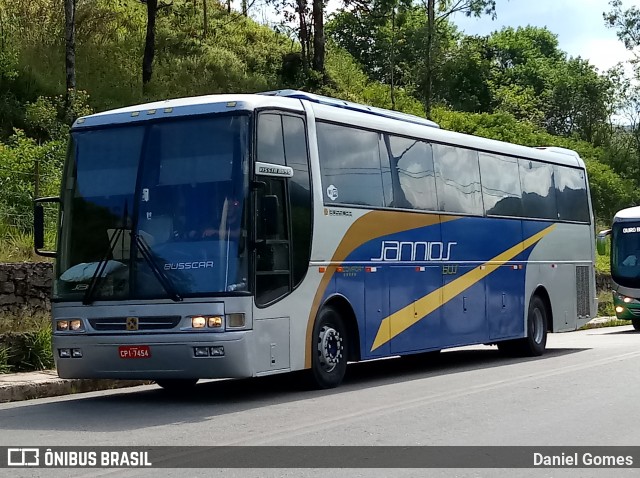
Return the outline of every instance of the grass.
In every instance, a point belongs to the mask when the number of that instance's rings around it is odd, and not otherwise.
[[[0,315],[0,335],[5,334],[14,334],[31,332],[51,328],[51,317],[49,313],[39,312],[32,313],[25,311],[17,315]]]
[[[11,367],[9,364],[9,347],[0,344],[0,374],[5,373],[11,373]]]
[[[583,326],[578,330],[584,330],[600,328],[624,326],[631,325],[631,321],[629,320],[612,319],[612,320],[604,322],[592,324],[590,323]]]
[[[615,312],[614,308],[613,299],[611,291],[607,290],[603,290],[598,293],[598,317],[610,317],[615,316]]]
[[[33,235],[22,231],[17,228],[0,221],[0,262],[35,262],[50,261],[50,259],[37,255],[34,250],[34,242]],[[53,227],[46,230],[45,241],[46,244],[45,249],[50,249],[55,242]]]
[[[52,336],[50,316],[45,313],[36,313],[32,314],[25,311],[17,316],[0,316],[0,373],[10,373],[49,369],[53,368],[54,364],[52,349]]]
[[[596,255],[596,271],[599,273],[603,274],[610,275],[610,256],[608,255],[602,256],[600,255]]]

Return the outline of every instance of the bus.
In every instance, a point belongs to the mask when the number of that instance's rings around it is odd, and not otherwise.
[[[205,378],[251,377],[302,370],[318,388],[333,388],[342,382],[348,362],[423,353],[472,344],[496,345],[505,353],[536,356],[545,351],[548,332],[573,331],[596,315],[593,218],[585,164],[574,151],[551,148],[537,149],[446,131],[419,117],[297,91],[285,90],[260,94],[218,95],[163,101],[81,117],[72,126],[60,197],[35,200],[35,250],[56,258],[52,299],[53,345],[57,371],[62,378],[149,379],[168,389],[184,389]],[[44,250],[43,204],[60,203],[56,251]]]
[[[610,254],[610,264],[613,299],[616,317],[621,320],[631,320],[635,330],[640,330],[640,207],[631,207],[618,211],[614,216],[611,229],[600,232],[597,237],[597,250],[600,255]],[[607,242],[610,235],[611,243]]]

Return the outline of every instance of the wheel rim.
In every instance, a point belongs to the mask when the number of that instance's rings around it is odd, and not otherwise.
[[[343,347],[342,338],[339,332],[330,326],[324,326],[321,330],[319,334],[318,349],[319,363],[322,369],[326,372],[332,372],[337,367],[341,360],[343,355]]]
[[[539,308],[535,308],[533,311],[532,330],[533,340],[538,344],[542,343],[543,338],[544,334],[544,320],[542,312]]]

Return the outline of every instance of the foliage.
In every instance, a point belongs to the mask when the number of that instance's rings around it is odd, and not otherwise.
[[[610,0],[611,11],[603,13],[604,21],[608,26],[617,30],[617,36],[625,45],[627,49],[632,50],[640,44],[640,9],[634,5],[626,10],[622,10],[622,0]]]
[[[4,345],[0,345],[0,374],[5,373],[11,373],[11,367],[9,364],[9,348]]]
[[[24,336],[23,346],[20,351],[21,357],[19,364],[15,366],[16,371],[29,370],[43,370],[53,368],[54,364],[52,349],[52,332],[50,327],[46,327],[35,331],[25,333]]]
[[[52,334],[51,327],[51,319],[48,314],[40,313],[32,313],[29,309],[15,316],[0,316],[0,373],[22,372],[27,371],[49,369],[53,367],[54,363],[51,345]]]
[[[143,94],[140,70],[146,30],[146,5],[138,0],[78,0],[76,19],[78,88],[68,105],[65,101],[63,13],[57,0],[18,0],[0,3],[0,237],[2,257],[31,259],[30,230],[38,164],[38,195],[57,195],[69,126],[75,117],[98,111],[158,99],[216,93],[261,91],[282,88],[301,88],[319,93],[423,116],[426,91],[432,91],[431,116],[444,128],[531,146],[552,145],[576,150],[587,162],[594,208],[598,217],[607,223],[616,209],[639,203],[640,169],[640,91],[634,78],[626,77],[621,67],[602,74],[582,58],[570,58],[559,48],[557,36],[543,27],[506,28],[486,36],[468,36],[458,31],[449,18],[455,9],[466,15],[496,15],[494,0],[428,1],[417,3],[404,0],[350,0],[327,24],[326,76],[305,68],[302,46],[293,36],[257,23],[236,12],[227,13],[225,5],[209,0],[206,26],[201,2],[174,0],[157,12],[155,72],[147,90]],[[630,47],[637,45],[638,9],[622,10],[619,0],[613,0],[606,20]],[[435,7],[435,33],[427,56],[428,5]],[[302,7],[309,20],[309,2],[287,1],[289,14]],[[613,112],[624,112],[628,126],[620,127],[610,121]]]
[[[68,100],[62,94],[54,97],[40,97],[34,102],[27,102],[25,110],[25,117],[28,130],[31,136],[43,141],[52,140],[66,140],[69,132],[69,126],[76,118],[88,115],[92,113],[92,108],[88,105],[90,96],[84,91],[69,91]]]
[[[39,145],[34,139],[27,137],[23,131],[17,130],[6,144],[0,144],[0,221],[15,227],[19,231],[26,232],[31,229],[34,191],[36,180],[36,163],[38,167],[39,194],[46,195],[57,195],[59,190],[61,170],[65,152],[65,143],[61,140],[50,141]]]
[[[0,336],[0,369],[10,373],[50,369],[54,367],[54,362],[52,350],[52,335],[51,326],[21,333],[6,333]],[[3,358],[5,361],[3,365]]]
[[[610,255],[602,255],[596,254],[596,272],[600,274],[610,275]]]
[[[628,326],[633,323],[629,320],[621,320],[613,318],[615,319],[599,322],[593,323],[589,323],[584,326],[578,330],[586,330],[600,328],[611,327]]]

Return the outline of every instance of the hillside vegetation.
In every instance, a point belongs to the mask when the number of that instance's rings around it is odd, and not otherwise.
[[[640,136],[634,122],[623,128],[610,122],[615,112],[636,113],[634,83],[623,76],[621,68],[601,73],[582,58],[570,58],[559,48],[556,34],[545,29],[530,27],[500,30],[486,37],[466,36],[457,30],[447,14],[452,2],[437,2],[437,21],[430,37],[428,16],[424,6],[400,2],[391,11],[388,2],[357,2],[325,18],[323,64],[318,69],[309,65],[316,38],[310,7],[299,14],[294,4],[274,2],[282,23],[274,28],[257,23],[225,3],[207,0],[173,0],[157,9],[152,80],[143,84],[141,70],[147,32],[147,3],[136,0],[76,0],[76,90],[65,94],[65,15],[60,0],[0,0],[0,255],[0,260],[32,259],[30,234],[33,196],[57,195],[70,122],[80,115],[157,99],[226,92],[254,92],[285,88],[296,88],[424,116],[425,112],[444,128],[530,146],[559,146],[576,150],[587,162],[594,208],[600,222],[606,224],[617,209],[639,203]],[[468,14],[490,17],[492,1],[467,0]],[[301,18],[307,19],[305,30],[299,28]]]

